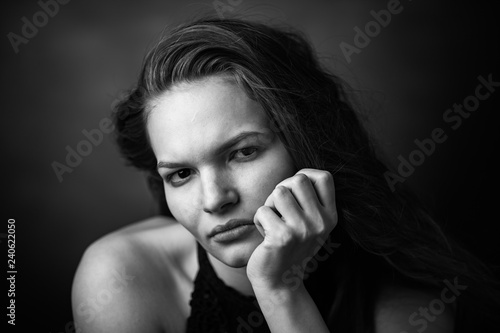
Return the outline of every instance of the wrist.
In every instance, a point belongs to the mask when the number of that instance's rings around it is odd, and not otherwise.
[[[259,302],[261,299],[265,299],[274,303],[275,304],[281,304],[287,302],[293,301],[303,296],[308,293],[303,283],[290,285],[291,284],[280,283],[282,284],[272,284],[266,283],[260,282],[262,283],[253,283],[252,286],[255,295]]]
[[[265,291],[279,290],[283,290],[288,289],[295,290],[303,287],[303,281],[302,277],[291,273],[288,271],[280,276],[274,278],[266,277],[253,277],[248,275],[249,280],[254,290],[257,289]]]

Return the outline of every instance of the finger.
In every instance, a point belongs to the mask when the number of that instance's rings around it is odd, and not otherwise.
[[[317,195],[320,202],[323,207],[336,207],[335,200],[335,188],[334,181],[333,177],[330,172],[322,170],[312,169],[303,169],[297,172],[302,173],[309,177],[310,180],[315,189]]]
[[[288,228],[284,222],[270,207],[261,205],[254,216],[254,222],[257,228],[268,244],[275,244],[277,241],[280,242],[284,239],[283,235],[289,234]]]
[[[304,213],[302,209],[298,204],[296,199],[292,193],[289,188],[282,186],[277,186],[273,191],[270,197],[273,205],[280,214],[281,214],[282,218],[286,224],[293,228],[300,228],[297,230],[304,230]]]
[[[299,206],[305,211],[311,211],[317,209],[317,205],[320,204],[320,200],[312,183],[308,176],[302,173],[297,173],[297,174],[280,182],[277,186],[284,186],[288,188],[292,193],[296,200]]]

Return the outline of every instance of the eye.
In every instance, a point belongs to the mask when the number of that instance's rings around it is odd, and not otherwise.
[[[178,186],[183,184],[184,183],[188,180],[192,173],[192,171],[188,169],[181,169],[171,174],[169,174],[166,178],[167,182],[168,182],[174,186]]]
[[[248,148],[243,148],[235,151],[233,155],[234,158],[239,159],[247,159],[255,155],[258,149],[254,147],[246,147]]]

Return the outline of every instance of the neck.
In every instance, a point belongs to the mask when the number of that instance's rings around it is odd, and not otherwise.
[[[249,295],[254,296],[254,292],[251,284],[247,276],[246,271],[246,266],[238,268],[231,267],[225,264],[217,259],[207,252],[208,258],[214,270],[219,278],[228,286],[236,290],[242,294],[249,296]]]

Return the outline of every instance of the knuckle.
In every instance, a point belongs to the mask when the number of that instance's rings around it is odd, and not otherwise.
[[[309,227],[304,224],[302,224],[296,227],[296,233],[295,237],[302,241],[307,239],[311,235],[311,231]]]
[[[316,231],[315,230],[305,229],[298,235],[300,235],[299,240],[302,242],[306,242],[315,237],[316,233]]]
[[[273,194],[277,197],[283,197],[288,193],[288,189],[286,187],[279,185],[281,186],[278,186],[274,189]]]
[[[329,171],[323,170],[323,171],[319,173],[319,179],[323,181],[328,182],[332,181],[333,183],[333,176]]]
[[[297,173],[292,179],[293,183],[297,185],[305,184],[305,183],[309,181],[309,178],[305,175],[302,173]]]
[[[270,207],[264,206],[260,206],[257,210],[255,214],[255,215],[260,216],[261,216],[265,213],[266,213],[269,208]]]
[[[329,222],[322,220],[321,218],[320,223],[315,224],[314,233],[317,234],[322,234],[327,228],[327,223]]]
[[[284,231],[280,234],[279,241],[281,245],[286,245],[291,243],[293,239],[293,236],[291,232],[287,231]]]
[[[316,227],[314,231],[314,235],[315,237],[320,236],[322,236],[328,233],[329,233],[329,228],[326,223],[322,223]]]

